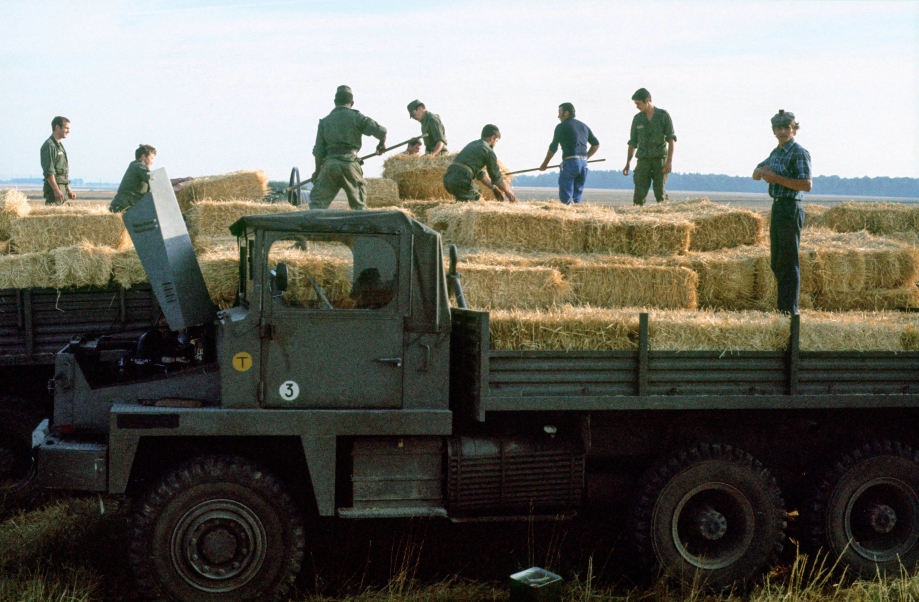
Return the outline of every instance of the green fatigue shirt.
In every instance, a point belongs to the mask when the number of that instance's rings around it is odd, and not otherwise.
[[[146,195],[149,191],[150,170],[142,160],[135,160],[129,164],[120,184],[117,192],[110,205],[110,211],[115,212],[123,211],[131,207]]]
[[[43,144],[40,151],[41,164],[44,178],[47,183],[47,176],[54,175],[56,182],[60,185],[65,184],[69,184],[69,165],[66,151],[61,142],[55,139],[52,134]]]
[[[479,139],[467,144],[457,155],[454,159],[453,163],[464,165],[472,170],[476,179],[480,179],[486,170],[493,184],[496,185],[504,180],[497,163],[497,157],[492,147],[483,139]]]
[[[372,136],[381,140],[385,138],[387,130],[372,119],[349,107],[336,106],[328,116],[320,120],[317,133],[316,142],[313,149],[313,155],[321,160],[334,156],[339,159],[357,161],[356,152],[360,150],[362,145],[362,135]]]
[[[425,152],[430,153],[438,142],[443,142],[443,147],[439,154],[443,154],[447,153],[447,140],[445,136],[445,129],[439,116],[428,111],[421,122],[422,134],[428,134],[424,139],[425,146]]]
[[[636,158],[650,158],[663,157],[667,155],[667,142],[671,140],[676,141],[676,137],[670,115],[666,110],[655,107],[653,117],[650,121],[644,112],[639,112],[633,119],[628,144],[637,149]]]

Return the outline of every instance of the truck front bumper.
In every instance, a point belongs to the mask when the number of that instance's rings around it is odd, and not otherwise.
[[[33,431],[33,449],[37,467],[36,484],[44,488],[94,492],[105,492],[107,488],[107,444],[63,439],[59,436],[49,432],[47,419]]]

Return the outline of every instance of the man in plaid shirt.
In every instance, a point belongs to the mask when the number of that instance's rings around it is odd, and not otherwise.
[[[757,166],[752,175],[753,180],[765,180],[769,185],[769,194],[774,199],[771,213],[770,234],[771,267],[776,277],[778,290],[778,310],[789,315],[797,313],[800,284],[799,250],[801,230],[804,224],[803,193],[812,190],[810,153],[793,140],[799,127],[793,113],[780,110],[771,120],[773,132],[778,141],[778,147],[774,149],[768,158]]]

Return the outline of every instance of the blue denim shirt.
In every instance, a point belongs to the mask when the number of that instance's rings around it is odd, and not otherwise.
[[[556,153],[560,144],[563,152],[563,158],[573,156],[586,156],[588,151],[588,145],[599,145],[598,141],[588,126],[582,122],[574,118],[568,118],[556,126],[553,139],[550,145],[549,149],[552,153]]]
[[[792,179],[811,179],[811,155],[793,139],[783,147],[776,147],[766,160],[757,165],[757,168],[767,166],[778,175]],[[769,185],[769,195],[776,200],[784,198],[800,201],[804,199],[804,193],[775,183]]]

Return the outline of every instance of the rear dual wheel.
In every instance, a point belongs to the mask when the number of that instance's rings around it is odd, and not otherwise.
[[[842,456],[819,481],[814,497],[806,507],[805,523],[813,546],[825,550],[832,556],[831,563],[839,559],[841,565],[857,576],[868,578],[889,573],[898,574],[901,569],[912,570],[919,565],[919,453],[910,446],[890,441],[870,441]]]
[[[632,531],[640,557],[648,569],[687,582],[718,590],[734,586],[743,587],[769,569],[776,561],[785,539],[786,515],[781,494],[775,480],[767,470],[747,453],[729,446],[700,443],[681,451],[649,470],[639,484],[639,496],[632,515]]]

